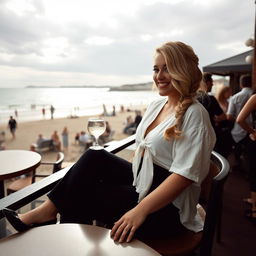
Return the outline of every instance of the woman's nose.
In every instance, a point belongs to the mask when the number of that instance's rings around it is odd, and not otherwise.
[[[165,78],[164,73],[163,71],[159,71],[157,74],[157,79],[159,80],[163,80]]]

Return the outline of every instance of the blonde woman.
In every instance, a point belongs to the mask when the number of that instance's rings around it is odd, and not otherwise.
[[[230,87],[228,86],[222,85],[224,86],[221,86],[217,92],[216,97],[217,100],[224,113],[226,113],[228,109],[228,101],[232,94],[232,91]]]
[[[54,220],[58,211],[61,216],[61,222],[90,223],[94,218],[112,226],[111,235],[114,241],[129,242],[134,236],[138,238],[147,237],[176,235],[185,229],[197,232],[203,230],[203,221],[199,216],[196,208],[200,191],[200,185],[208,173],[210,161],[210,155],[215,143],[215,135],[211,125],[207,111],[194,98],[202,77],[201,73],[198,67],[198,58],[191,47],[181,42],[169,42],[156,49],[153,67],[153,78],[159,94],[163,97],[149,105],[136,132],[136,149],[133,164],[103,150],[88,150],[71,169],[68,173],[48,195],[49,200],[34,210],[18,216],[15,212],[7,209],[3,211],[10,223],[19,231]]]

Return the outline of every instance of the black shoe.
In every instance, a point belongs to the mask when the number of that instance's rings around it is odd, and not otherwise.
[[[19,232],[25,231],[31,228],[41,226],[53,224],[56,224],[56,219],[51,220],[46,222],[33,224],[28,225],[21,221],[17,213],[14,211],[10,209],[5,208],[5,209],[1,210],[3,211],[3,213],[11,225]]]

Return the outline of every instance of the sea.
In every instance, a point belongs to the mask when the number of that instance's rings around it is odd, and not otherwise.
[[[114,105],[117,111],[119,111],[121,106],[134,110],[135,107],[141,105],[148,105],[153,100],[159,97],[157,91],[113,91],[108,88],[97,88],[92,88],[0,88],[0,125],[7,125],[10,116],[12,116],[19,122],[25,122],[37,120],[50,119],[50,106],[52,105],[55,109],[54,114],[54,118],[73,117],[96,115],[103,113],[103,104],[106,106],[107,112],[111,113]],[[42,116],[42,108],[45,108],[45,117]]]

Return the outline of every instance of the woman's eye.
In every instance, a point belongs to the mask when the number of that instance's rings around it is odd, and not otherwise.
[[[160,70],[156,68],[153,68],[154,73],[155,72],[158,72]]]

